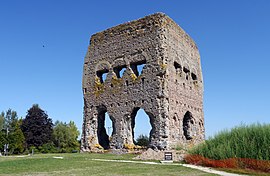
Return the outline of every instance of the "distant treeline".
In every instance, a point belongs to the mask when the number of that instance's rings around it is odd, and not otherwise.
[[[57,121],[53,125],[52,119],[48,117],[45,111],[40,108],[37,104],[34,104],[28,111],[25,118],[19,118],[16,111],[9,109],[7,111],[0,114],[0,151],[3,155],[12,154],[27,154],[33,152],[49,153],[56,152],[78,152],[80,144],[78,140],[79,131],[74,122],[72,120],[68,123]]]

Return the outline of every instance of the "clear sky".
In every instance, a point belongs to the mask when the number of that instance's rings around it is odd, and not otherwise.
[[[197,43],[201,56],[204,81],[204,107],[206,136],[212,135],[223,129],[244,123],[249,124],[253,122],[270,123],[270,9],[270,0],[191,0],[187,1],[141,0],[132,1],[116,0],[76,0],[45,0],[41,1],[33,0],[7,0],[0,3],[0,111],[6,111],[9,107],[17,111],[19,115],[24,117],[27,111],[33,104],[38,103],[54,121],[59,120],[67,122],[73,120],[81,130],[83,115],[82,74],[83,64],[90,36],[95,33],[125,22],[140,18],[156,12],[164,12],[180,25]],[[146,133],[146,128],[142,127],[142,133]]]

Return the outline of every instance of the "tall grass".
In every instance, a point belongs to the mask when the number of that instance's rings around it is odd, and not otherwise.
[[[210,159],[218,160],[232,158],[249,158],[261,160],[270,160],[270,124],[262,124],[256,123],[258,124],[246,125],[243,124],[230,130],[225,130],[220,132],[216,135],[203,143],[194,148],[189,151],[190,154],[200,155]]]

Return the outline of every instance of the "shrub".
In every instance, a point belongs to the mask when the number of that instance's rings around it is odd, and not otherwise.
[[[270,161],[262,160],[251,159],[245,158],[232,158],[220,160],[215,160],[206,158],[200,155],[186,155],[184,158],[185,162],[192,164],[210,167],[221,168],[234,168],[249,169],[266,172],[270,172]]]
[[[270,124],[253,124],[248,126],[244,125],[239,126],[234,128],[230,130],[226,130],[219,133],[217,135],[194,148],[189,151],[190,154],[196,155],[200,155],[210,159],[220,160],[225,159],[238,157],[236,158],[247,158],[261,160],[270,160]]]
[[[42,145],[43,146],[38,147],[39,151],[39,152],[44,153],[56,153],[57,151],[57,150],[52,142],[51,143],[47,143]]]
[[[136,140],[135,144],[143,147],[147,147],[149,144],[149,139],[147,135],[145,135],[141,134],[141,136],[140,134]]]
[[[250,169],[263,171],[266,172],[270,172],[270,161],[261,160],[251,159],[245,158],[241,158],[243,159],[240,159],[241,164],[246,168]]]
[[[30,146],[29,149],[29,153],[32,154],[32,152],[35,153],[40,153],[38,149],[34,146]]]

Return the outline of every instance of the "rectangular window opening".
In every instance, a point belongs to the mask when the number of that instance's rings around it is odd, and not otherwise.
[[[87,89],[85,87],[83,90],[84,95],[85,94],[87,93]]]

